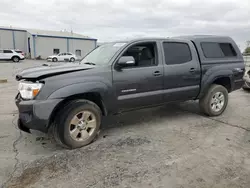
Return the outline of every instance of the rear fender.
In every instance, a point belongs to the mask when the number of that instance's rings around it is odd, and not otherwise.
[[[220,78],[226,77],[230,79],[231,88],[233,88],[234,81],[233,78],[233,71],[231,70],[220,70],[215,72],[211,72],[215,70],[210,69],[212,70],[206,72],[206,73],[203,77],[201,83],[201,87],[199,96],[196,98],[200,98],[204,96],[209,88],[215,81],[216,80]]]

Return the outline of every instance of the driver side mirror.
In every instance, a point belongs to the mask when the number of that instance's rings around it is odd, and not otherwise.
[[[117,64],[122,67],[125,66],[131,66],[135,65],[135,60],[133,56],[122,56],[118,61],[118,63]]]

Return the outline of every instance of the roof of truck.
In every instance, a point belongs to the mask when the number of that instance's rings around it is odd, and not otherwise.
[[[231,38],[227,36],[223,36],[211,35],[188,35],[184,36],[180,36],[172,37],[170,38],[176,39],[180,39],[195,40],[207,40],[211,39],[212,40],[216,39],[218,40],[223,39],[223,40],[227,39],[231,40]]]
[[[221,41],[229,40],[231,41],[232,39],[230,37],[226,36],[209,35],[187,35],[185,36],[180,36],[170,37],[162,38],[164,37],[159,38],[155,37],[141,38],[134,38],[129,40],[113,41],[116,43],[127,43],[141,41],[143,42],[145,39],[145,41],[150,40],[161,40],[176,39],[176,40],[180,39],[194,41],[203,41],[201,40],[208,41],[214,41],[219,40],[217,41],[223,40]]]

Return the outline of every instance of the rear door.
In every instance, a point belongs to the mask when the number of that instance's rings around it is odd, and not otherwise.
[[[199,93],[200,81],[200,75],[201,73],[199,60],[196,49],[191,41],[181,40],[167,40],[162,43],[165,62],[164,63],[164,102],[174,101],[187,100],[196,98]]]
[[[66,58],[69,59],[74,56],[70,53],[66,53]]]

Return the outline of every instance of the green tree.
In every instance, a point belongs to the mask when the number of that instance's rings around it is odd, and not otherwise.
[[[250,54],[250,47],[247,47],[244,52],[244,53],[249,54]]]

